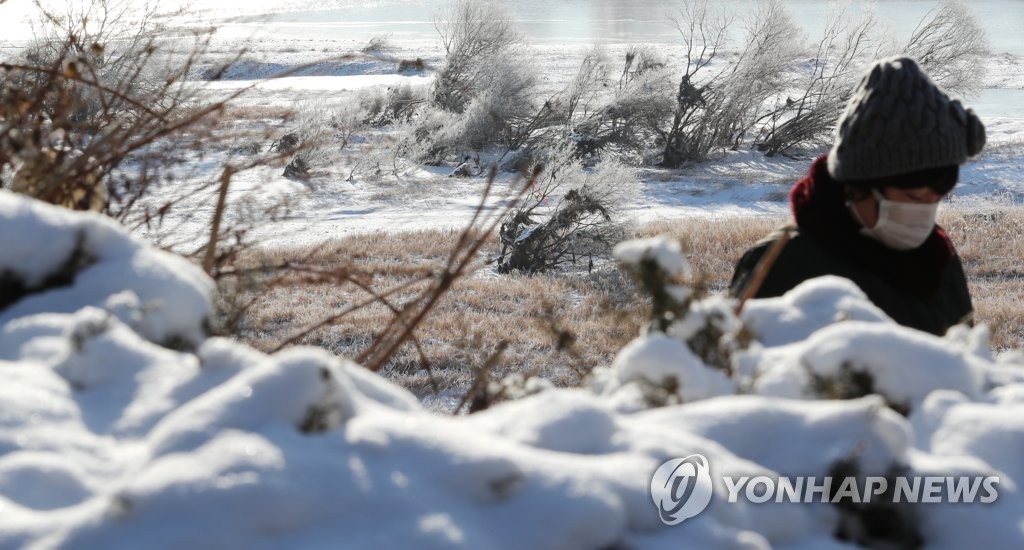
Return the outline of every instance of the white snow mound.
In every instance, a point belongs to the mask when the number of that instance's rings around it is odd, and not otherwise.
[[[197,345],[204,337],[203,324],[209,313],[212,282],[195,266],[178,256],[151,248],[129,236],[126,231],[110,219],[97,214],[76,213],[0,190],[0,299],[0,324],[35,313],[50,312],[70,313],[87,306],[97,306],[111,311],[149,340],[184,347]]]
[[[3,291],[18,295],[0,310],[0,548],[607,548],[851,548],[836,532],[864,536],[862,508],[822,503],[730,501],[727,477],[775,480],[782,476],[829,476],[842,466],[858,476],[894,474],[999,476],[999,500],[991,504],[932,504],[880,510],[920,538],[927,548],[1020,547],[1024,542],[1024,502],[1017,489],[1024,475],[1024,380],[1013,360],[994,361],[974,330],[939,338],[905,329],[872,315],[854,287],[837,281],[820,281],[764,306],[751,302],[752,314],[793,319],[784,337],[763,332],[731,369],[709,366],[682,340],[697,333],[700,318],[730,330],[737,322],[722,301],[695,306],[695,317],[668,335],[650,331],[624,348],[611,366],[595,374],[595,390],[542,387],[535,393],[465,417],[438,416],[425,411],[413,395],[359,366],[316,349],[297,348],[269,356],[227,339],[201,337],[211,283],[189,263],[147,248],[98,216],[65,212],[0,192]],[[664,524],[652,499],[651,476],[666,461],[698,454],[710,464],[713,490],[706,510],[674,527]],[[841,381],[845,367],[872,379],[872,395],[826,400],[821,381]],[[676,405],[652,408],[643,395],[654,386],[674,393]],[[179,352],[159,344],[187,336],[196,344]],[[66,270],[77,249],[89,259]],[[70,275],[56,287],[50,277],[65,270]]]

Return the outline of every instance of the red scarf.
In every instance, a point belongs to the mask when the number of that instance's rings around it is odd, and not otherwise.
[[[830,250],[849,259],[898,289],[920,296],[927,296],[939,288],[945,267],[955,253],[954,247],[944,230],[937,225],[921,247],[907,251],[896,250],[860,233],[861,225],[849,211],[841,184],[832,179],[827,170],[827,155],[822,155],[813,162],[806,176],[795,184],[790,193],[790,202],[794,218],[801,232],[817,239]]]

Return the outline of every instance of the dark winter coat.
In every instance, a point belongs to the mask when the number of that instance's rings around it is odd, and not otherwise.
[[[814,162],[808,174],[793,187],[790,198],[797,230],[783,250],[755,296],[759,298],[779,296],[806,280],[825,275],[834,275],[850,279],[862,289],[871,301],[900,324],[935,334],[942,334],[951,326],[970,319],[972,306],[962,264],[944,230],[938,225],[921,247],[907,251],[894,250],[859,232],[861,226],[849,212],[841,185],[830,178],[826,165],[826,156],[822,156]],[[731,285],[731,293],[737,297],[746,285],[760,259],[782,232],[775,232],[747,251],[737,264]]]

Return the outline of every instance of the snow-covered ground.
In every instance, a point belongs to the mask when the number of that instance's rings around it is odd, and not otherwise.
[[[344,165],[316,175],[310,182],[300,183],[282,177],[280,168],[257,169],[238,175],[231,186],[235,202],[264,204],[286,200],[290,211],[271,222],[260,223],[251,236],[266,244],[296,244],[314,242],[372,230],[400,231],[465,225],[474,213],[485,185],[485,176],[466,179],[448,177],[452,168],[415,167],[405,170],[400,177],[376,181],[365,178],[350,178]],[[757,152],[740,150],[707,162],[676,170],[640,169],[641,191],[621,212],[639,224],[688,216],[784,216],[788,212],[787,191],[805,172],[811,159],[768,158]],[[323,52],[316,48],[294,52],[281,43],[256,56],[262,61],[244,64],[226,80],[197,84],[205,87],[211,98],[254,85],[236,104],[259,111],[318,101],[338,105],[366,90],[404,84],[428,86],[431,73],[398,74],[395,60],[428,52],[428,65],[442,62],[436,43],[413,41],[388,54],[387,61],[359,58],[319,64]],[[993,59],[988,77],[997,85],[1014,87],[986,89],[982,97],[997,97],[987,104],[999,114],[977,107],[986,127],[988,146],[981,156],[963,166],[960,181],[949,202],[963,208],[986,208],[998,205],[1020,205],[1024,198],[1024,124],[1024,73],[1013,71],[1024,63],[1024,55],[1013,57],[1015,65]],[[181,222],[192,228],[185,232],[199,235],[208,228],[213,206],[212,190],[189,200],[172,214],[174,233],[181,233]],[[532,50],[546,75],[573,75],[587,47],[537,47]],[[496,191],[487,205],[493,210],[514,192],[516,179],[509,173],[499,173]],[[303,71],[317,74],[258,80],[252,79],[307,63],[314,64]],[[150,199],[155,205],[181,195],[180,185],[156,191]],[[197,175],[200,181],[216,181],[219,171]],[[339,46],[342,52],[357,51],[361,44],[352,43]],[[552,90],[563,82],[551,76]]]
[[[425,87],[444,58],[429,19],[439,6],[395,2],[374,4],[351,2],[312,9],[302,3],[274,4],[275,18],[257,23],[255,16],[267,6],[253,5],[226,24],[218,47],[227,54],[244,45],[252,51],[221,80],[204,84],[211,98],[255,84],[239,103],[257,110],[321,101],[342,104],[363,90],[407,84]],[[461,180],[446,177],[450,170],[420,167],[384,183],[348,178],[345,167],[326,171],[305,185],[282,178],[279,169],[256,170],[236,177],[232,197],[254,196],[256,201],[287,200],[290,213],[258,226],[251,236],[269,244],[313,242],[354,233],[383,229],[391,231],[465,225],[473,213],[484,186],[484,177]],[[783,216],[787,213],[786,191],[806,171],[810,159],[768,158],[756,152],[740,151],[680,170],[642,169],[642,193],[622,210],[626,217],[640,223],[690,216]],[[1024,43],[1002,31],[1005,20],[1024,16],[1015,4],[998,13],[990,1],[970,4],[989,33],[994,53],[987,61],[982,93],[965,101],[975,108],[986,125],[988,140],[986,152],[963,167],[961,181],[950,202],[964,208],[983,208],[1024,202],[1024,101]],[[533,42],[530,50],[547,93],[561,88],[594,42],[581,40],[583,31],[567,25],[563,42],[526,24],[532,21],[566,21],[559,17],[541,18],[544,8],[529,2],[512,10]],[[660,34],[665,23],[641,18],[634,21],[622,13],[594,10],[591,24],[601,25],[620,20],[647,23],[629,28],[641,40],[656,41],[665,53],[679,47],[672,33]],[[876,7],[898,30],[925,15],[932,2],[892,2]],[[212,200],[196,196],[193,208],[177,209],[199,234],[208,226]],[[358,53],[370,36],[390,32],[391,52],[367,55]],[[802,2],[792,11],[807,28],[814,23],[808,13],[823,13],[825,2]],[[425,72],[397,73],[397,60],[420,58],[428,64]],[[489,206],[498,206],[514,185],[511,175],[500,173],[497,192]],[[599,40],[613,59],[625,48],[625,40]],[[266,80],[262,78],[307,64],[297,75]],[[405,31],[395,31],[397,12],[407,16]],[[178,186],[152,198],[155,203],[181,191]],[[313,29],[309,25],[336,25],[329,30]],[[340,15],[352,13],[347,23]],[[204,175],[209,182],[219,174]]]
[[[961,328],[942,339],[897,326],[845,280],[829,278],[808,282],[781,298],[751,302],[739,320],[719,298],[696,304],[666,332],[641,334],[610,366],[595,373],[593,388],[563,389],[528,383],[515,399],[470,416],[442,417],[426,412],[411,394],[356,365],[313,348],[292,349],[268,356],[230,340],[200,337],[212,286],[196,268],[142,243],[99,215],[77,214],[0,191],[0,249],[0,265],[13,305],[0,306],[0,547],[7,548],[649,548],[853,548],[857,542],[878,547],[1011,548],[1024,544],[1024,467],[1024,354],[991,357],[983,329]],[[892,492],[878,491],[867,503],[836,486],[808,502],[758,501],[758,492],[736,492],[736,479],[761,479],[762,485],[797,475],[889,484],[931,476],[939,489],[917,493],[937,502],[892,504]],[[683,524],[669,526],[652,497],[681,500],[652,485],[652,476],[664,461],[700,454],[705,468],[679,481],[698,484]],[[685,343],[710,322],[730,333],[745,323],[755,340],[738,350],[731,372],[710,367]],[[685,271],[685,261],[663,242],[652,240],[625,245],[618,253],[626,262],[652,257],[673,274]],[[972,502],[950,502],[946,477],[975,481]]]

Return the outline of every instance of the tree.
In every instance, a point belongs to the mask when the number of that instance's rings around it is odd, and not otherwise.
[[[969,95],[980,90],[985,65],[982,61],[989,52],[988,42],[983,28],[966,5],[958,0],[945,0],[938,9],[930,11],[920,22],[903,48],[904,53],[916,58],[935,83],[954,95]]]
[[[604,63],[599,63],[590,56],[584,59],[577,77],[567,95],[567,112],[570,117],[578,112],[578,118],[570,123],[578,155],[586,156],[608,151],[625,155],[634,154],[645,160],[651,143],[656,137],[654,130],[672,111],[671,90],[672,84],[665,60],[654,48],[630,46],[625,53],[622,68],[616,81]],[[599,102],[589,100],[595,89],[612,89],[610,94],[598,94]]]
[[[870,12],[853,22],[844,9],[831,17],[816,48],[809,73],[801,79],[800,91],[780,101],[761,118],[762,125],[754,145],[769,155],[779,154],[797,146],[825,141],[830,135],[866,63],[878,58],[898,54],[914,56],[936,83],[954,95],[964,95],[977,91],[985,68],[980,59],[988,52],[984,31],[965,5],[955,0],[949,0],[922,18],[905,45],[893,46],[873,31],[878,27],[878,20]]]
[[[764,5],[747,21],[744,44],[736,61],[713,69],[725,44],[732,21],[721,9],[712,10],[706,0],[687,0],[675,21],[685,46],[684,69],[676,92],[675,105],[669,125],[658,129],[663,145],[662,166],[677,167],[688,161],[702,160],[715,150],[738,147],[740,142],[755,125],[764,103],[785,88],[785,73],[799,51],[799,34],[790,16],[781,2],[774,0]]]
[[[515,28],[508,13],[496,3],[489,0],[460,0],[435,19],[434,23],[446,53],[445,62],[436,75],[430,95],[431,106],[453,116],[428,115],[424,117],[427,125],[417,134],[431,141],[425,161],[436,164],[458,149],[480,150],[488,145],[500,143],[511,149],[519,147],[532,131],[537,110],[535,103],[537,75],[525,52],[523,35]]]
[[[492,63],[507,59],[524,41],[523,35],[515,29],[507,12],[497,4],[488,0],[458,0],[446,12],[434,19],[434,26],[439,35],[446,54],[445,63],[436,75],[431,102],[445,110],[461,113],[472,99],[493,84],[495,74],[490,70]]]
[[[754,143],[756,148],[771,156],[802,144],[824,141],[830,134],[836,121],[842,112],[859,75],[863,60],[877,58],[885,45],[873,32],[878,23],[873,14],[867,13],[857,20],[851,20],[846,10],[842,9],[831,15],[815,48],[809,72],[800,76],[797,93],[780,98],[758,121],[761,125]]]

